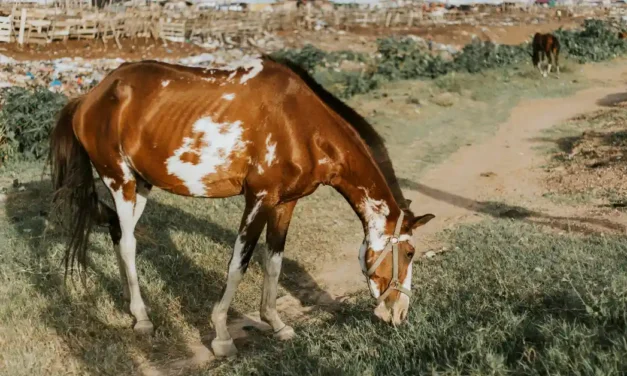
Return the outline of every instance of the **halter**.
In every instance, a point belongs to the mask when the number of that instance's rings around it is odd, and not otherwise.
[[[384,301],[386,297],[390,294],[392,290],[396,290],[410,297],[412,293],[401,284],[398,278],[398,253],[399,255],[398,245],[400,242],[400,233],[404,215],[403,209],[401,212],[396,224],[395,230],[393,235],[389,240],[384,249],[375,261],[373,265],[363,274],[369,277],[374,274],[377,269],[391,250],[393,259],[393,267],[392,278],[385,291],[381,294],[377,300],[377,305]]]

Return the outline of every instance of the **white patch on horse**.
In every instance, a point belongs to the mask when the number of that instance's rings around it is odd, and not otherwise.
[[[166,87],[170,84],[170,80],[165,80],[161,82],[161,86],[165,88]]]
[[[378,299],[381,294],[379,290],[379,288],[376,282],[369,278],[368,277],[369,286],[372,296],[376,299]]]
[[[234,77],[238,69],[243,69],[247,72],[241,76],[239,83],[244,84],[251,79],[257,76],[263,69],[263,60],[257,57],[246,56],[240,60],[232,62],[225,67],[226,70],[233,70],[234,72],[226,79],[230,82]]]
[[[134,179],[134,177],[129,167],[128,168],[128,164],[123,161],[121,161],[120,164],[123,174],[123,183],[127,183],[132,180]]]
[[[408,290],[411,290],[412,274],[413,266],[413,262],[410,262],[407,269],[407,273],[403,282],[402,281],[402,286]]]
[[[166,162],[168,174],[173,175],[181,179],[192,195],[203,196],[207,193],[203,178],[221,168],[228,168],[231,162],[230,157],[234,154],[243,150],[246,144],[242,139],[243,130],[241,126],[241,121],[236,121],[232,123],[216,123],[209,117],[204,117],[197,120],[193,125],[192,129],[194,138],[187,137],[183,139],[183,143]],[[196,154],[199,158],[197,165],[180,159],[184,153]],[[198,149],[191,148],[196,138],[201,140],[203,146]]]
[[[241,254],[245,244],[242,240],[242,234],[237,236],[231,260],[229,264],[229,274],[241,272],[240,271],[242,256]]]
[[[257,171],[259,175],[260,173],[260,175],[264,173],[264,170],[262,166],[260,165],[262,164],[257,164]]]
[[[249,80],[253,78],[259,74],[263,69],[263,64],[262,60],[257,58],[258,59],[254,59],[249,62],[251,70],[246,73],[246,74],[242,76],[240,80],[240,84],[244,84]]]
[[[231,101],[235,98],[235,94],[233,93],[227,93],[222,96],[222,99],[226,100]]]
[[[104,183],[109,189],[113,197],[112,197],[115,203],[121,203],[125,202],[123,191],[121,184],[117,190],[113,189],[113,187],[116,182],[114,179],[104,176],[103,175],[102,179]]]
[[[404,242],[410,242],[412,241],[412,237],[410,235],[406,234],[401,234],[399,237],[399,241]]]
[[[318,160],[318,164],[321,165],[329,163],[330,161],[327,157],[323,157],[325,158],[322,158]]]
[[[276,152],[276,147],[277,145],[275,141],[275,143],[271,143],[271,134],[269,134],[266,140],[266,145],[267,151],[265,157],[265,161],[268,167],[272,165],[275,160]]]
[[[361,206],[368,229],[367,239],[368,239],[371,249],[376,252],[384,250],[387,243],[388,237],[385,233],[385,228],[387,220],[387,215],[389,215],[389,208],[386,202],[382,200],[375,200],[369,197],[366,190],[362,188],[366,193],[362,201]]]
[[[213,83],[217,80],[213,77],[203,77],[202,80],[212,83]]]
[[[248,216],[246,220],[246,226],[249,226],[252,222],[259,211],[261,207],[263,199],[263,198],[267,193],[268,192],[264,190],[257,193],[255,196],[259,198]]]

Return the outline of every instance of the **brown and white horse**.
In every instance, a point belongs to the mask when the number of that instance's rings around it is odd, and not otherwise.
[[[382,139],[363,118],[321,87],[302,69],[264,57],[247,59],[240,65],[213,69],[180,66],[151,61],[122,64],[87,94],[68,103],[62,111],[51,136],[51,172],[57,200],[68,199],[74,208],[72,237],[65,257],[66,271],[77,261],[84,271],[89,234],[93,225],[108,225],[118,259],[125,296],[130,299],[130,310],[136,320],[134,329],[148,334],[154,330],[141,296],[135,264],[136,246],[134,231],[153,185],[177,195],[218,198],[244,194],[246,205],[229,265],[226,286],[210,317],[217,332],[211,347],[217,356],[227,356],[237,352],[226,326],[227,312],[263,228],[267,225],[268,252],[263,256],[264,282],[259,316],[272,327],[277,338],[290,339],[294,330],[283,323],[276,311],[277,286],[287,232],[297,200],[314,192],[320,184],[331,185],[342,194],[362,221],[365,237],[359,253],[359,259],[371,293],[377,300],[375,315],[396,325],[405,319],[408,312],[413,260],[412,230],[432,220],[433,214],[415,216],[409,209],[409,201],[404,199]],[[115,201],[115,211],[97,199],[92,164]]]
[[[553,34],[546,34],[536,33],[533,38],[532,47],[533,48],[532,57],[533,64],[538,68],[541,74],[545,77],[551,72],[552,64],[556,67],[556,70],[558,77],[560,72],[559,61],[560,42]],[[542,65],[546,57],[548,65],[546,72],[542,70]]]

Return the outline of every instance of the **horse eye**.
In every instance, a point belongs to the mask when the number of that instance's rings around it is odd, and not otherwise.
[[[411,259],[413,258],[415,251],[411,250],[413,251],[408,252],[407,255],[408,258]]]

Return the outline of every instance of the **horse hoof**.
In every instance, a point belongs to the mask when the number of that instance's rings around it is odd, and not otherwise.
[[[221,340],[217,338],[214,338],[211,343],[212,351],[216,357],[231,357],[237,355],[237,350],[232,339],[225,340]]]
[[[284,341],[290,340],[296,336],[294,329],[291,326],[287,325],[278,331],[273,334],[274,338]]]
[[[151,321],[147,320],[141,320],[143,321],[139,321],[135,324],[134,329],[135,333],[142,335],[152,335],[154,331],[154,327]]]

